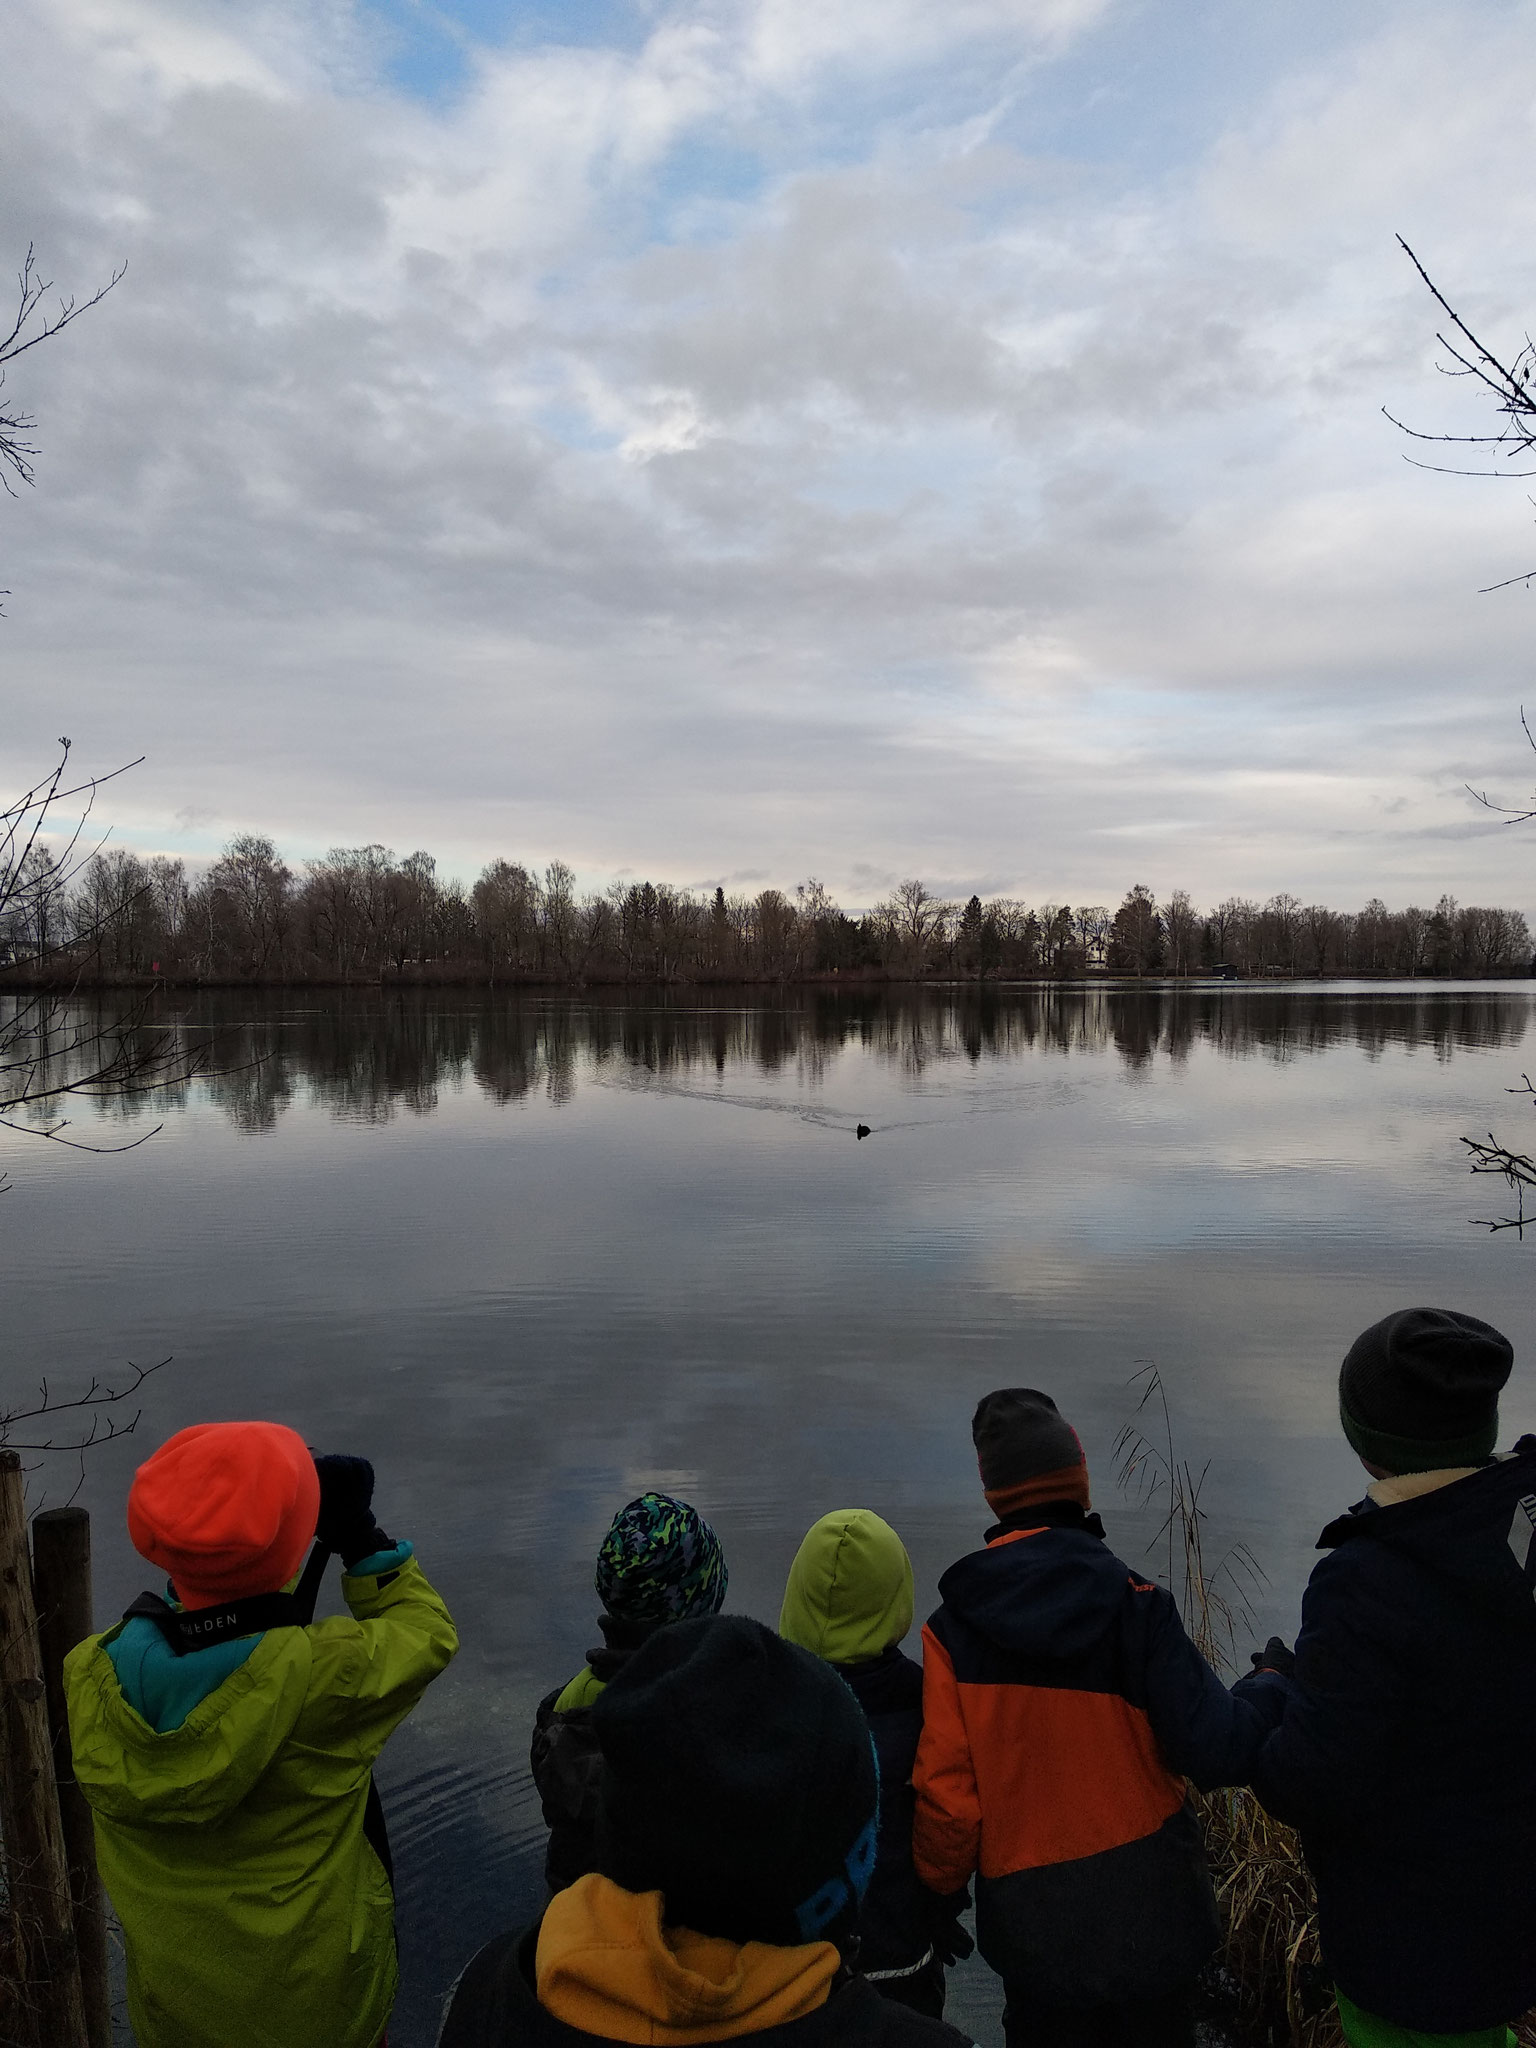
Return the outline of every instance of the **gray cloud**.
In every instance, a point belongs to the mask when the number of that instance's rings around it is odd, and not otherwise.
[[[434,847],[450,864],[563,853],[585,874],[821,876],[859,902],[911,871],[1025,894],[1106,900],[1129,883],[1331,895],[1513,894],[1506,841],[1470,811],[1461,784],[1517,780],[1523,612],[1475,589],[1527,561],[1518,497],[1405,469],[1381,402],[1438,424],[1461,400],[1434,372],[1430,308],[1391,241],[1396,226],[1448,261],[1494,332],[1521,333],[1530,289],[1522,12],[1411,7],[1323,63],[1299,29],[1290,67],[1234,113],[1208,150],[1149,176],[1035,142],[1008,70],[1093,54],[1098,5],[668,7],[643,48],[488,55],[462,101],[433,109],[380,88],[365,28],[278,7],[242,17],[142,0],[105,37],[85,0],[27,18],[7,78],[0,174],[56,277],[78,288],[130,257],[124,286],[12,384],[43,421],[38,491],[0,514],[9,610],[0,768],[26,776],[62,723],[99,758],[150,751],[118,814],[129,840],[260,827],[298,855],[363,838]],[[712,195],[710,150],[732,133],[752,138],[758,177]],[[882,71],[858,68],[878,12]]]

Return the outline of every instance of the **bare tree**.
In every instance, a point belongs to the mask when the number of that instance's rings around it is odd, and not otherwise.
[[[1260,914],[1258,904],[1252,900],[1233,896],[1223,900],[1212,912],[1209,920],[1217,963],[1233,965],[1246,975],[1254,964],[1254,945]]]
[[[82,969],[111,921],[132,913],[135,899],[104,903],[99,920],[64,934],[52,906],[101,851],[102,841],[89,839],[89,820],[98,790],[136,762],[102,776],[66,783],[71,742],[60,739],[60,758],[52,771],[0,812],[0,934],[9,966],[30,985],[0,1001],[0,1126],[88,1151],[119,1151],[143,1142],[153,1131],[125,1143],[97,1145],[66,1136],[70,1100],[120,1100],[184,1082],[206,1065],[206,1046],[186,1044],[177,1031],[150,1025],[151,993],[111,1018],[78,1005]],[[57,851],[47,845],[61,806],[79,802],[80,816]]]
[[[1419,906],[1412,904],[1394,918],[1396,937],[1396,963],[1399,971],[1415,977],[1422,971],[1429,939],[1430,915]]]
[[[893,926],[916,955],[920,956],[925,946],[939,935],[947,918],[949,906],[932,894],[920,879],[911,878],[899,884],[889,904]]]
[[[231,839],[201,885],[215,901],[228,927],[230,942],[245,971],[260,977],[281,946],[287,922],[291,876],[270,838],[245,832]],[[382,850],[369,848],[365,854]]]
[[[1320,903],[1307,906],[1302,915],[1311,948],[1315,972],[1321,978],[1327,973],[1330,954],[1338,940],[1341,924],[1338,914]]]
[[[928,964],[931,951],[945,941],[951,921],[957,914],[955,906],[935,896],[919,878],[908,878],[900,883],[891,897],[876,912],[893,936],[900,954],[919,972]]]
[[[1109,963],[1111,971],[1134,974],[1138,979],[1160,970],[1162,963],[1164,928],[1151,890],[1139,882],[1127,893],[1113,919]]]
[[[539,929],[545,956],[557,961],[568,976],[572,974],[580,946],[575,872],[565,863],[557,859],[547,864],[540,894]]]
[[[1174,890],[1162,907],[1162,921],[1168,944],[1167,967],[1173,975],[1186,975],[1192,971],[1202,923],[1186,890]]]
[[[1261,927],[1274,963],[1294,978],[1297,971],[1297,957],[1306,914],[1298,898],[1288,892],[1278,892],[1267,901],[1261,914]]]
[[[777,888],[769,887],[761,891],[752,903],[752,927],[761,970],[765,975],[782,980],[789,978],[798,968],[801,936],[797,908]]]
[[[1464,436],[1415,430],[1388,412],[1387,417],[1415,441],[1481,449],[1494,459],[1492,467],[1468,470],[1455,463],[1420,465],[1461,474],[1525,477],[1536,475],[1536,468],[1510,466],[1529,462],[1536,453],[1536,344],[1528,331],[1517,351],[1501,354],[1488,347],[1449,303],[1409,245],[1399,235],[1398,240],[1449,324],[1436,333],[1452,364],[1440,366],[1446,375],[1472,378],[1492,400],[1498,423],[1490,430]],[[1505,1146],[1490,1131],[1487,1140],[1462,1139],[1472,1157],[1472,1173],[1500,1173],[1517,1194],[1517,1216],[1488,1224],[1491,1229],[1514,1228],[1523,1239],[1525,1187],[1536,1186],[1536,1159]],[[1507,823],[1525,823],[1536,817],[1536,805],[1507,806],[1491,801],[1485,790],[1470,792],[1486,809],[1500,814]],[[1522,582],[1528,587],[1536,574],[1535,568],[1483,588],[1488,592]],[[1528,743],[1536,750],[1536,741],[1522,706],[1520,718]],[[1529,1076],[1522,1077],[1523,1087],[1509,1092],[1532,1095]]]

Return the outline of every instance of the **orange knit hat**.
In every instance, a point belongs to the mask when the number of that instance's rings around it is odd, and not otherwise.
[[[320,1500],[318,1476],[310,1449],[293,1429],[266,1421],[194,1425],[176,1434],[137,1470],[127,1504],[128,1531],[138,1553],[167,1573],[182,1603],[192,1609],[279,1589],[298,1571],[316,1528]]]

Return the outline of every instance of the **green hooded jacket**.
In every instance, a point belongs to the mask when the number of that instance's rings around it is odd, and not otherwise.
[[[837,1510],[822,1517],[807,1533],[791,1566],[779,1622],[779,1635],[831,1663],[848,1666],[874,1658],[905,1637],[912,1626],[915,1600],[913,1572],[905,1547],[891,1526],[873,1511]]]
[[[93,1812],[100,1871],[126,1936],[129,2016],[141,2048],[374,2048],[389,2018],[397,1981],[392,1887],[362,1828],[371,1767],[388,1737],[458,1648],[453,1622],[413,1556],[395,1569],[341,1580],[350,1615],[266,1632],[241,1662],[169,1732],[157,1733],[125,1697],[108,1650],[125,1624],[82,1642],[66,1659],[65,1676],[75,1773]]]

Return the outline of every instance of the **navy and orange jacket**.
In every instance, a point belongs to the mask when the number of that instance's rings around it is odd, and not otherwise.
[[[1096,2005],[1174,1992],[1192,1978],[1218,1942],[1218,1922],[1198,1827],[1187,1801],[1187,1778],[1203,1788],[1248,1781],[1259,1747],[1285,1709],[1283,1680],[1246,1680],[1242,1699],[1229,1692],[1189,1640],[1170,1593],[1127,1568],[1106,1546],[1098,1519],[1067,1503],[1051,1503],[991,1529],[985,1548],[960,1559],[939,1581],[943,1604],[924,1629],[924,1725],[915,1772],[914,1860],[920,1878],[937,1893],[952,1894],[977,1875],[977,1937],[983,1955],[1019,1994],[1048,2005]]]

